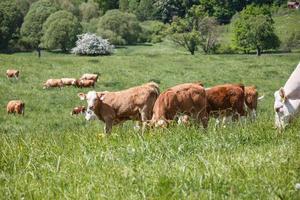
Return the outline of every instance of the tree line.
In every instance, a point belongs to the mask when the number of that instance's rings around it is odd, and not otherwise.
[[[240,12],[239,17],[235,22],[235,40],[238,47],[246,52],[256,49],[259,55],[263,49],[277,48],[279,44],[278,38],[274,33],[273,21],[268,6],[273,5],[279,6],[287,2],[282,0],[250,0],[246,1],[238,0],[1,0],[0,5],[0,51],[22,50],[59,49],[67,51],[73,48],[79,34],[90,32],[109,40],[114,45],[124,45],[142,42],[161,42],[163,38],[167,38],[184,47],[192,54],[200,47],[206,53],[214,53],[218,47],[218,25],[229,23],[233,15]]]

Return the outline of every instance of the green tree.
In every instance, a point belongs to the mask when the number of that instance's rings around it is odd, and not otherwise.
[[[118,9],[119,7],[119,0],[95,0],[95,3],[96,1],[99,5],[99,7],[102,13],[104,13],[109,10],[114,9]]]
[[[53,3],[48,0],[41,0],[32,4],[29,11],[26,15],[24,21],[22,25],[21,32],[22,40],[27,46],[29,48],[38,50],[39,53],[40,51],[39,47],[41,40],[41,38],[43,34],[42,32],[42,28],[43,24],[51,14],[52,13],[57,11],[58,9]]]
[[[141,28],[139,24],[139,22],[134,14],[118,11],[120,10],[108,10],[105,15],[100,18],[99,17],[99,22],[97,26],[97,33],[103,37],[109,39],[111,43],[116,44],[133,44],[137,42],[138,42],[139,36],[141,32]]]
[[[195,55],[194,54],[197,49],[197,47],[200,43],[200,39],[201,40],[199,32],[195,29],[195,27],[191,21],[177,17],[174,20],[168,29],[167,32],[169,35],[171,40],[175,43],[183,47],[188,50],[191,54],[191,55]]]
[[[19,32],[19,28],[21,25],[22,21],[22,17],[21,13],[16,4],[15,1],[7,0],[2,0],[0,3],[0,50],[3,50],[7,48],[9,44],[10,43],[18,38]]]
[[[99,15],[99,4],[95,2],[93,1],[95,0],[89,0],[88,2],[84,3],[83,3],[79,6],[80,14],[80,15],[83,21],[88,21],[93,18],[97,18]]]
[[[48,49],[55,49],[59,48],[63,50],[62,51],[66,52],[66,51],[74,46],[77,39],[77,35],[81,33],[81,26],[79,22],[75,16],[71,13],[67,11],[57,11],[49,16],[43,26],[43,36],[41,40],[42,42],[41,46]]]
[[[129,5],[129,0],[119,0],[119,7],[121,11],[128,11]]]
[[[247,7],[241,13],[239,17],[234,24],[234,40],[236,45],[241,48],[246,52],[250,50],[256,50],[258,56],[260,56],[263,50],[268,49],[274,49],[279,47],[280,43],[279,39],[274,31],[273,20],[269,11],[264,7],[257,7],[252,5]]]

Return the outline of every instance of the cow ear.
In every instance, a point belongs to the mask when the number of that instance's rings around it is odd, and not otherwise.
[[[78,95],[80,99],[81,100],[85,100],[86,98],[86,94],[82,93],[78,93]]]
[[[279,89],[279,94],[282,99],[285,99],[286,98],[284,89],[282,88]]]

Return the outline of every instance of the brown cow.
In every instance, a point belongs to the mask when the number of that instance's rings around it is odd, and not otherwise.
[[[57,87],[61,88],[63,87],[63,83],[61,79],[49,79],[42,85],[44,86],[43,89],[49,88],[52,87]]]
[[[143,123],[143,130],[146,122],[151,119],[153,106],[159,94],[159,86],[155,83],[151,82],[143,85],[116,92],[99,92],[91,91],[86,94],[82,93],[77,94],[81,100],[87,100],[88,106],[85,115],[86,120],[89,120],[97,118],[105,123],[105,133],[111,133],[112,125],[117,124],[126,120],[137,120]]]
[[[247,108],[248,113],[252,119],[255,119],[256,117],[256,113],[258,101],[264,98],[264,96],[258,97],[258,94],[256,86],[248,86],[246,87],[245,88],[245,104]]]
[[[233,115],[236,118],[240,116],[244,116],[247,114],[246,113],[244,109],[244,85],[240,84],[225,84],[223,85],[219,85],[209,88],[206,89],[207,102],[208,104],[207,110],[209,114],[213,115],[218,118],[217,123],[219,123],[219,119],[223,117],[223,123],[226,119],[226,115],[227,116]]]
[[[184,114],[192,117],[196,119],[197,121],[202,122],[204,128],[207,128],[208,121],[208,117],[206,109],[207,104],[206,95],[205,89],[203,88],[202,84],[196,83],[185,83],[169,88],[165,92],[161,93],[155,103],[153,110],[153,116],[151,122],[153,124],[157,127],[158,126],[166,126],[170,121],[175,119],[179,114]]]
[[[71,115],[73,115],[84,114],[86,110],[86,107],[84,106],[80,106],[73,108],[73,109],[71,113]]]
[[[85,87],[93,87],[94,89],[95,85],[95,81],[93,80],[76,80],[75,85],[80,88]]]
[[[69,86],[77,84],[76,83],[76,79],[74,78],[61,78],[61,80],[64,86]]]
[[[16,114],[15,113],[24,115],[25,109],[25,103],[20,100],[12,100],[8,102],[7,107],[7,112],[8,114],[12,113]]]
[[[96,83],[98,79],[98,74],[83,74],[80,79],[81,80],[94,80]]]
[[[17,70],[12,69],[8,69],[6,72],[7,79],[8,78],[13,78],[13,77],[17,79],[18,80],[19,75],[19,71]]]

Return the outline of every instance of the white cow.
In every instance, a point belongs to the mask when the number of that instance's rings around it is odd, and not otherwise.
[[[279,90],[274,93],[275,99],[274,105],[275,115],[275,126],[279,129],[284,129],[292,119],[296,117],[300,112],[300,62],[287,81],[284,87],[279,89]]]

